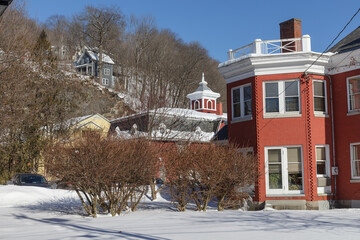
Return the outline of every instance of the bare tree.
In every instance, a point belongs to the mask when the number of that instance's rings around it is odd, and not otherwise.
[[[119,8],[115,6],[109,7],[104,7],[100,8],[91,6],[87,6],[83,12],[77,15],[76,19],[80,22],[83,27],[83,33],[86,37],[89,43],[94,46],[98,48],[99,52],[99,77],[101,81],[103,74],[103,56],[104,50],[108,50],[114,41],[118,41],[123,30],[125,24],[123,16]]]
[[[60,133],[62,128],[58,126],[77,106],[77,102],[82,91],[79,82],[74,82],[51,65],[51,56],[50,45],[44,33],[39,37],[39,27],[32,21],[27,18],[22,6],[15,3],[3,14],[0,26],[3,31],[0,32],[0,89],[1,93],[0,98],[0,143],[0,181],[4,182],[16,172],[35,171],[39,169],[41,153],[46,141],[50,140],[52,135]]]
[[[52,44],[52,49],[59,60],[63,60],[65,59],[70,60],[71,54],[70,49],[72,48],[69,44],[69,36],[70,38],[69,29],[69,22],[67,18],[65,16],[61,15],[53,15],[48,18],[45,23],[46,31],[48,34],[49,40]]]

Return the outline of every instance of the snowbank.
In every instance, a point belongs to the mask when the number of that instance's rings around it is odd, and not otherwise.
[[[43,202],[49,201],[54,202],[59,201],[63,199],[68,199],[77,200],[78,198],[75,192],[71,191],[56,189],[50,189],[39,187],[26,186],[26,187],[21,186],[9,185],[0,185],[0,207],[11,207],[37,204]]]
[[[145,197],[138,211],[115,217],[107,216],[101,216],[95,219],[74,214],[74,209],[79,209],[79,202],[76,195],[72,191],[34,187],[10,186],[0,186],[0,239],[35,239],[39,240],[46,239],[144,239],[150,240],[161,239],[245,239],[260,240],[267,239],[272,240],[287,239],[296,240],[324,238],[328,240],[349,239],[359,239],[360,233],[360,209],[340,209],[324,211],[236,211],[232,210],[221,212],[214,210],[203,212],[188,211],[184,212],[177,212],[166,199],[160,197],[158,201],[151,202]]]

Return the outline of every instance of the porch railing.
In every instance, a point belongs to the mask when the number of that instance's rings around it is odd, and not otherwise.
[[[282,39],[276,40],[272,40],[262,41],[261,39],[257,39],[252,43],[242,47],[234,50],[230,49],[228,52],[228,60],[235,59],[246,55],[253,54],[277,54],[293,52],[311,52],[311,41],[309,35],[304,35],[300,38]]]

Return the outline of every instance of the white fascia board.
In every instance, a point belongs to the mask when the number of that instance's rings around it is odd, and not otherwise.
[[[220,94],[218,93],[207,91],[197,91],[199,92],[195,92],[187,95],[187,99],[188,98],[192,100],[204,98],[213,98],[211,99],[219,98],[220,96]]]
[[[229,65],[219,67],[218,69],[220,73],[224,78],[226,80],[226,84],[232,83],[233,82],[251,77],[255,75],[254,71],[254,67],[251,62],[249,57],[247,58],[242,58],[242,61],[239,61]]]
[[[247,58],[244,58],[240,61],[224,66],[219,67],[219,71],[225,79],[227,84],[247,78],[253,76],[281,74],[303,72],[316,60],[320,53],[310,52],[298,52],[296,53],[291,53],[267,55],[252,55]],[[317,60],[317,62],[307,71],[314,74],[318,74],[322,75],[325,74],[325,70],[329,63],[330,57],[333,53],[327,53]]]
[[[327,74],[332,75],[350,71],[355,70],[360,68],[360,49],[359,49],[339,54],[336,54],[331,57],[331,63],[329,67],[328,69],[327,67]]]

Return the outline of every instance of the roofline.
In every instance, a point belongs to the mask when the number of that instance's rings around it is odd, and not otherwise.
[[[74,124],[75,125],[92,117],[96,115],[98,115],[99,116],[105,120],[110,123],[110,120],[109,120],[105,117],[98,113],[95,114],[89,115],[88,116],[88,117],[84,118],[86,119],[83,119],[80,121]]]

